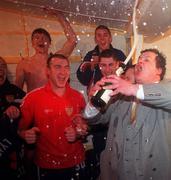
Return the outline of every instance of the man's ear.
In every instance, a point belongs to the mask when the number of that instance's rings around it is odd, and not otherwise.
[[[159,75],[159,77],[162,73],[162,68],[157,68],[157,75]]]

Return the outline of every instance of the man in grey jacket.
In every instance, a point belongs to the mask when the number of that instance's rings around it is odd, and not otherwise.
[[[91,90],[91,95],[97,90],[106,82],[110,82],[113,84],[105,88],[113,90],[111,96],[115,95],[119,93],[121,94],[120,98],[110,105],[106,112],[102,114],[89,103],[85,110],[85,115],[90,123],[105,123],[109,121],[109,127],[106,147],[101,156],[101,180],[171,180],[171,134],[169,130],[171,126],[171,82],[159,82],[163,79],[166,69],[166,59],[157,49],[147,49],[142,51],[137,64],[135,67],[135,76],[136,84],[133,84],[114,75],[107,78],[103,78],[102,80],[97,82],[95,86]]]

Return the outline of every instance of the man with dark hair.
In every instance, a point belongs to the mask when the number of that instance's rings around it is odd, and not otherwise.
[[[51,40],[52,42],[51,37],[49,33],[49,31],[48,33],[45,29],[41,28],[39,28],[35,29],[32,33],[31,38],[32,41],[34,38],[35,34],[44,34],[49,40],[49,41],[51,45]]]
[[[96,83],[97,81],[101,79],[102,75],[98,65],[99,59],[98,57],[101,52],[106,49],[111,49],[117,55],[117,59],[121,60],[119,61],[124,61],[126,57],[122,51],[113,47],[111,44],[112,42],[112,36],[110,31],[109,28],[103,25],[100,25],[96,28],[95,33],[95,42],[97,45],[93,50],[88,52],[84,58],[83,62],[80,65],[77,71],[77,77],[81,84],[88,87],[89,86],[92,84]]]
[[[88,180],[85,176],[84,149],[81,139],[82,136],[86,135],[87,126],[82,118],[81,113],[85,106],[85,101],[81,93],[71,88],[68,83],[67,84],[70,74],[70,67],[68,59],[64,55],[58,54],[54,54],[47,59],[47,72],[48,82],[45,86],[36,89],[28,94],[21,105],[21,109],[22,117],[19,126],[19,135],[29,144],[35,144],[35,149],[34,162],[38,169],[38,179],[41,180],[68,180],[75,179]]]
[[[31,36],[32,47],[34,48],[35,52],[36,53],[32,56],[27,58],[23,58],[19,63],[17,66],[16,71],[16,77],[15,84],[19,87],[23,89],[24,87],[24,83],[26,86],[27,92],[31,92],[30,91],[45,85],[48,81],[46,71],[46,63],[49,56],[49,48],[51,44],[51,38],[49,32],[42,28],[38,28],[33,31],[33,32]],[[57,16],[57,18],[62,27],[63,27],[65,35],[67,39],[63,46],[60,50],[57,51],[57,53],[60,53],[68,57],[70,56],[72,52],[76,45],[77,41],[76,35],[73,30],[70,24],[61,13],[52,9],[48,9],[45,11],[51,15],[56,16]],[[33,166],[28,164],[32,163],[31,162],[34,146],[30,145],[26,148],[25,156],[26,154],[27,158],[27,166],[30,166],[27,168],[27,172],[32,171]],[[29,180],[33,178],[31,176],[31,178]]]
[[[166,59],[157,49],[148,49],[142,51],[135,68],[135,78],[136,84],[133,84],[129,81],[127,81],[117,76],[113,75],[98,82],[96,84],[91,90],[92,95],[96,90],[101,89],[101,85],[107,82],[111,82],[111,85],[105,88],[113,90],[112,96],[119,93],[123,95],[122,97],[109,106],[107,110],[104,114],[100,114],[98,110],[90,104],[87,105],[85,112],[85,117],[90,118],[89,123],[104,123],[109,122],[109,127],[106,146],[101,156],[101,180],[117,180],[115,179],[124,180],[145,180],[149,179],[162,180],[171,180],[171,136],[170,130],[171,124],[171,82],[162,81],[166,68]]]
[[[21,154],[22,148],[22,142],[20,138],[18,137],[17,132],[17,128],[19,120],[20,114],[19,105],[20,105],[19,101],[25,96],[25,92],[16,86],[10,83],[7,78],[7,65],[5,61],[1,56],[0,58],[0,179],[11,179],[15,180],[21,178],[24,172]]]
[[[50,67],[52,59],[53,58],[57,58],[65,60],[68,60],[67,57],[62,54],[51,54],[47,60],[47,67]]]
[[[25,82],[27,86],[27,92],[29,92],[34,89],[43,86],[47,81],[47,77],[45,72],[46,62],[50,53],[48,51],[51,44],[51,39],[50,35],[45,29],[41,28],[36,28],[31,35],[32,45],[35,51],[35,54],[27,59],[22,59],[17,66],[16,73],[16,85],[22,89]],[[62,54],[68,57],[70,56],[75,46],[76,46],[77,40],[76,36],[72,28],[69,23],[63,16],[61,13],[53,10],[50,10],[47,12],[57,16],[58,20],[62,26],[64,30],[67,40],[64,44],[62,48],[58,51],[56,52]]]
[[[166,57],[160,52],[156,49],[146,49],[142,51],[141,50],[141,54],[145,53],[146,52],[154,52],[152,53],[156,54],[156,68],[161,68],[162,72],[161,70],[160,80],[163,80],[166,70]]]
[[[135,64],[133,65],[128,65],[125,70],[123,74],[121,76],[122,78],[129,81],[133,83],[135,83]]]
[[[119,58],[118,60],[118,55],[116,51],[114,51],[111,49],[105,49],[107,50],[103,50],[99,55],[99,59],[98,66],[101,74],[101,78],[104,77],[109,76],[107,75],[115,74],[115,72],[119,66],[120,62]],[[89,87],[90,89],[93,84]]]
[[[101,153],[104,149],[106,144],[106,140],[108,128],[108,124],[100,124],[96,125],[90,125],[90,130],[89,132],[92,137],[93,147],[92,151],[86,152],[88,156],[87,159],[89,159],[89,162],[91,166],[91,169],[93,169],[93,173],[92,176],[96,178],[99,175],[100,171],[100,155]],[[115,74],[115,72],[119,66],[120,61],[119,60],[116,53],[110,49],[105,49],[107,50],[102,51],[99,56],[99,63],[98,65],[102,75],[102,77],[106,77],[112,74]],[[93,154],[91,158],[89,158],[89,157],[91,153]]]

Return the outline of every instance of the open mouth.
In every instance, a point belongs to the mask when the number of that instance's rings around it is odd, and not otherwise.
[[[136,65],[136,68],[135,68],[137,72],[141,72],[143,69],[141,65]]]
[[[67,77],[58,77],[58,81],[62,83],[65,82],[66,78]]]
[[[43,44],[39,44],[38,47],[43,48],[46,46]]]
[[[102,43],[101,46],[104,47],[106,46],[106,43]]]

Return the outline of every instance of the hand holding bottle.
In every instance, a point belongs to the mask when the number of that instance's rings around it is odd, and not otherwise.
[[[88,92],[88,97],[90,100],[95,93],[96,92],[100,90],[100,88],[101,90],[104,84],[103,80],[102,82],[103,77],[101,80],[97,81],[95,85],[90,88]]]
[[[110,102],[111,100],[111,95],[113,91],[113,89],[108,88],[108,86],[111,87],[110,76],[110,75],[106,77],[104,77],[104,79],[108,79],[108,81],[103,81],[103,78],[100,82],[103,87],[99,90],[96,90],[92,97],[91,96],[91,101],[92,105],[96,107],[98,109],[103,109],[101,110],[105,109]],[[116,75],[112,75],[118,77],[119,76],[123,73],[125,68],[126,68],[125,64],[121,63],[119,67],[116,71]],[[113,93],[113,95],[116,94],[118,93]]]
[[[139,85],[137,84],[133,84],[129,81],[125,80],[122,78],[115,75],[112,75],[108,76],[108,78],[103,78],[102,82],[106,83],[110,82],[112,84],[103,88],[106,89],[112,90],[112,93],[110,93],[110,96],[113,96],[119,93],[129,96],[136,96],[137,91],[139,87]]]

